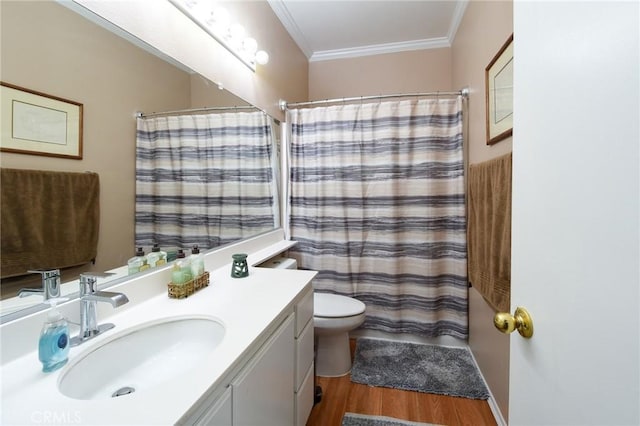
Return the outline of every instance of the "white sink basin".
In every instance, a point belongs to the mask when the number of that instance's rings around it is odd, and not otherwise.
[[[221,342],[225,334],[225,326],[220,322],[210,317],[175,317],[149,322],[133,327],[113,336],[107,341],[81,354],[70,362],[61,373],[58,384],[61,393],[72,398],[85,400],[121,397],[131,393],[143,391],[196,367],[207,358]]]

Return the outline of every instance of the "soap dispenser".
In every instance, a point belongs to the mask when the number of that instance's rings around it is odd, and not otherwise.
[[[67,321],[57,309],[56,306],[57,302],[63,299],[51,299],[46,302],[52,305],[42,329],[39,340],[38,355],[39,359],[43,366],[42,372],[51,372],[57,370],[67,363],[70,346],[69,333],[69,329]]]
[[[147,262],[151,268],[163,265],[167,263],[166,258],[167,260],[167,253],[161,250],[158,244],[154,244],[151,252],[147,256]]]
[[[138,247],[135,256],[128,260],[128,274],[134,274],[143,270],[143,266],[146,260],[144,251],[143,251],[142,247]]]
[[[195,245],[192,250],[192,254],[189,258],[191,264],[192,276],[194,279],[204,274],[204,259],[197,245]]]
[[[188,259],[182,249],[179,249],[176,262],[180,265],[179,266],[184,278],[184,282],[190,281],[194,278],[192,272],[191,267],[191,263],[190,256]]]

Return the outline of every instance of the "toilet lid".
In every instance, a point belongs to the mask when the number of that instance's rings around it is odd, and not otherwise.
[[[364,313],[366,307],[364,303],[353,298],[339,295],[324,293],[314,293],[314,316],[332,318],[354,316]]]

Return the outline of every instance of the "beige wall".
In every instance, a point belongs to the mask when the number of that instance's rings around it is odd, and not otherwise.
[[[216,84],[205,78],[197,74],[191,74],[191,108],[225,107],[234,106],[246,105],[248,103],[226,90],[220,90]]]
[[[452,82],[455,87],[467,87],[471,90],[468,102],[468,116],[469,122],[468,133],[469,161],[472,165],[511,152],[512,148],[511,137],[491,146],[486,145],[485,84],[485,69],[499,49],[513,32],[513,2],[508,0],[500,1],[485,1],[473,0],[468,4],[465,14],[457,32],[452,48],[452,67],[453,73]]]
[[[433,49],[403,52],[345,59],[311,62],[309,66],[309,99],[313,100],[360,96],[428,91],[448,91],[452,89],[451,49],[447,48]]]
[[[470,87],[470,96],[468,102],[468,125],[467,142],[470,163],[479,163],[512,151],[511,137],[491,146],[486,145],[485,91],[484,70],[499,49],[513,31],[513,3],[509,1],[479,1],[473,0],[469,4],[457,33],[452,48],[453,87]],[[504,419],[508,419],[509,387],[509,337],[501,334],[493,327],[493,310],[476,290],[471,288],[469,300],[470,346],[483,374],[489,385]]]
[[[262,108],[278,119],[284,120],[284,114],[279,108],[278,101],[282,99],[291,102],[308,100],[308,89],[309,67],[308,60],[280,22],[267,1],[242,1],[233,0],[224,2],[233,15],[241,16],[245,27],[251,29],[251,33],[258,40],[261,49],[265,49],[270,55],[269,63],[265,66],[259,66],[254,76],[244,70],[242,74],[228,74],[222,77],[226,88],[249,102]]]

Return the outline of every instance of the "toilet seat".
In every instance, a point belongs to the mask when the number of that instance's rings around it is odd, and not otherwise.
[[[316,293],[314,295],[314,317],[329,318],[340,318],[360,315],[364,313],[366,307],[364,303],[356,299],[350,297],[327,293]]]

